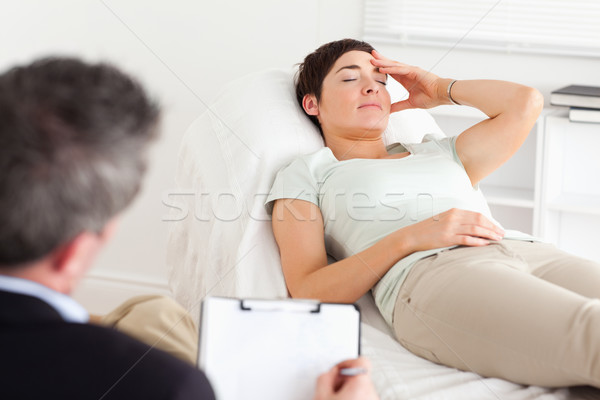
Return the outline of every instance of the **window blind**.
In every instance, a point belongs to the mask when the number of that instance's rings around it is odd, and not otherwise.
[[[429,45],[449,47],[499,50],[509,52],[522,52],[600,57],[600,0],[463,0],[455,1],[433,0],[365,0],[364,27],[364,40],[374,42],[381,42],[408,45]]]

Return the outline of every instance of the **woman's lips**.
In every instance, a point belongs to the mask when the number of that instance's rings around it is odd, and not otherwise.
[[[383,109],[379,103],[366,103],[361,105],[357,108],[361,109],[364,108],[369,108],[373,107],[378,109],[381,110]]]

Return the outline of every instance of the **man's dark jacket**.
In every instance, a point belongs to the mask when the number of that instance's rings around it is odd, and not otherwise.
[[[50,306],[41,300],[30,296],[0,291],[0,399],[77,399],[106,400],[125,399],[129,400],[180,399],[214,400],[214,394],[204,374],[197,369],[159,350],[151,348],[115,330],[88,324],[68,323]]]

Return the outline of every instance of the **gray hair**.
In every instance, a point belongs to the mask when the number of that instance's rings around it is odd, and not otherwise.
[[[114,67],[106,64],[88,64],[76,59],[66,58],[45,58],[28,65],[14,68],[0,76],[0,267],[16,266],[39,259],[84,231],[100,232],[108,221],[127,206],[138,192],[146,166],[146,147],[156,135],[159,112],[157,104],[150,100],[140,84]]]

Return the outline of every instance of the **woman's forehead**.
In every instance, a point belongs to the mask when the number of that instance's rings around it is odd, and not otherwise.
[[[337,74],[345,70],[368,71],[378,72],[378,68],[372,65],[370,61],[375,58],[371,54],[363,51],[351,51],[344,54],[338,58],[331,69],[325,77],[325,80],[334,79]]]
[[[331,72],[336,73],[342,68],[346,66],[352,65],[356,65],[362,68],[366,67],[370,68],[372,65],[369,61],[374,58],[371,54],[364,51],[353,50],[343,54],[337,59],[332,68]]]

